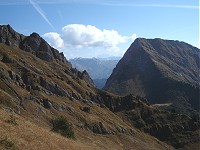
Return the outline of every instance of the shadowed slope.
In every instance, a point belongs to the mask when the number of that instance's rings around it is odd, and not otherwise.
[[[194,112],[192,109],[198,110],[199,102],[199,66],[199,49],[192,46],[186,43],[177,41],[157,39],[145,39],[139,38],[134,41],[123,57],[117,65],[113,72],[107,81],[104,89],[108,91],[112,92],[116,94],[123,95],[131,94],[143,96],[147,98],[151,103],[159,103],[172,102],[179,112],[181,111],[187,114],[190,114]]]

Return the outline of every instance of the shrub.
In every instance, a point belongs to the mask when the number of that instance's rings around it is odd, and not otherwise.
[[[171,113],[176,113],[176,109],[172,108],[171,111]]]
[[[0,140],[0,144],[3,148],[11,150],[18,150],[17,146],[10,140],[7,138],[2,139]]]
[[[64,116],[60,116],[51,120],[52,128],[53,126],[52,130],[59,133],[63,136],[67,137],[68,138],[73,138],[74,140],[75,135],[74,137],[74,132],[66,118]]]
[[[10,119],[6,120],[6,122],[14,125],[17,125],[16,118],[15,119],[14,115],[10,115]]]

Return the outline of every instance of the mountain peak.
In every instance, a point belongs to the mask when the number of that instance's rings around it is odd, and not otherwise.
[[[133,41],[132,45],[138,45],[139,46],[140,45],[141,46],[145,44],[147,40],[146,38],[136,38],[134,42]]]
[[[14,47],[18,47],[19,43],[26,37],[24,35],[20,34],[17,32],[8,24],[9,25],[0,25],[0,43],[3,43],[9,46]]]
[[[12,47],[19,48],[25,51],[30,52],[39,58],[46,61],[52,61],[55,59],[59,60],[60,61],[65,62],[67,61],[63,54],[64,53],[59,53],[59,51],[49,45],[39,34],[34,32],[29,36],[25,36],[16,32],[9,24],[7,25],[0,25],[0,42]]]
[[[34,32],[29,36],[36,38],[41,38],[39,34],[35,32]]]
[[[198,70],[200,69],[199,62],[199,49],[192,46],[184,42],[169,40],[157,39],[151,39],[137,38],[132,44],[119,62],[111,75],[108,79],[104,88],[104,89],[109,91],[123,96],[128,94],[132,94],[147,97],[148,100],[155,103],[171,102],[181,109],[181,107],[185,107],[184,101],[187,101],[188,108],[191,106],[196,109],[198,104],[198,88],[199,80]]]
[[[0,25],[1,29],[12,31],[14,31],[14,29],[8,24],[6,25]]]

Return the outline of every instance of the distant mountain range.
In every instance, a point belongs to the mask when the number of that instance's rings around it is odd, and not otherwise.
[[[86,70],[89,74],[90,76],[93,80],[96,87],[101,88],[104,86],[107,79],[111,74],[114,68],[118,62],[120,58],[121,57],[111,57],[107,58],[76,58],[68,60],[73,64],[71,65],[81,71]]]
[[[128,94],[132,94],[141,96],[147,98],[149,102],[154,103],[171,103],[175,107],[177,111],[188,114],[192,114],[193,110],[199,111],[199,73],[200,67],[199,58],[200,60],[199,54],[200,50],[197,48],[184,42],[175,41],[171,40],[155,39],[151,39],[137,38],[134,42],[129,48],[122,59],[119,62],[109,78],[106,83],[104,89],[110,92],[123,96]]]

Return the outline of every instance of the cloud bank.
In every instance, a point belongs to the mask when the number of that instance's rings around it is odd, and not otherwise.
[[[136,38],[136,34],[133,34],[129,36],[125,36],[120,34],[115,30],[110,30],[102,29],[104,30],[99,29],[96,27],[91,25],[75,24],[70,24],[63,27],[60,34],[55,32],[52,32],[44,34],[43,37],[55,48],[64,50],[67,49],[84,49],[103,49],[101,50],[108,53],[112,52],[117,53],[122,53],[122,51],[119,46],[119,45],[127,42],[131,40],[132,41]]]

